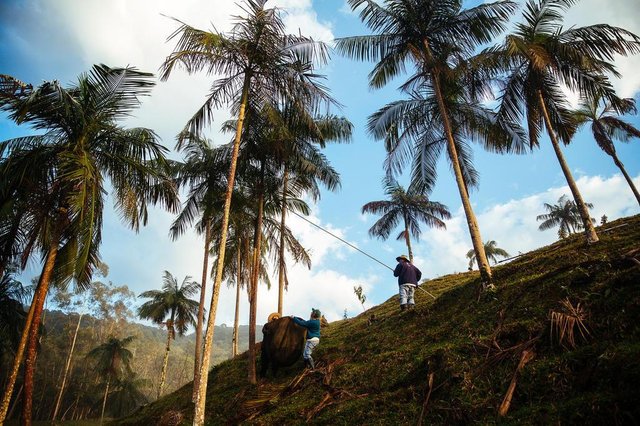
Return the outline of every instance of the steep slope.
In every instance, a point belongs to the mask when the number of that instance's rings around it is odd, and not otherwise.
[[[632,423],[640,421],[640,361],[640,250],[640,215],[613,222],[598,230],[602,242],[587,247],[582,236],[575,236],[526,254],[495,269],[496,290],[480,293],[478,272],[450,275],[426,282],[422,287],[436,296],[436,301],[418,289],[416,310],[400,313],[395,297],[353,319],[334,322],[324,330],[321,342],[314,355],[320,367],[314,372],[303,371],[302,362],[253,388],[246,381],[246,355],[224,363],[210,371],[207,404],[207,424],[299,424],[307,422],[330,425],[353,424],[381,425],[418,424],[421,418],[425,424],[471,424]],[[191,424],[190,385],[140,410],[134,415],[117,424]],[[500,417],[497,410],[506,408],[505,398],[511,385],[516,385],[506,415]]]

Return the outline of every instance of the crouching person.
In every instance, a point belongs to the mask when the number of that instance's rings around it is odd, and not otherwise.
[[[315,367],[314,361],[312,357],[312,352],[318,344],[320,339],[320,334],[321,324],[320,320],[321,316],[321,312],[317,309],[312,309],[310,319],[306,321],[299,317],[292,317],[293,321],[297,324],[307,329],[306,344],[303,353],[303,357],[305,362],[305,366],[313,370]]]

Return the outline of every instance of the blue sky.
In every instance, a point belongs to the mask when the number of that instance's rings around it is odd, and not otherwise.
[[[164,41],[177,26],[165,16],[171,16],[203,29],[229,30],[231,15],[240,13],[233,0],[200,1],[142,0],[14,0],[0,3],[0,72],[33,84],[55,79],[67,84],[96,63],[118,66],[131,65],[154,73],[174,46]],[[313,206],[311,219],[392,267],[397,255],[407,252],[402,242],[371,239],[366,232],[377,218],[359,213],[365,202],[384,199],[382,184],[384,153],[382,142],[373,140],[366,132],[367,115],[400,96],[394,85],[371,92],[366,79],[372,65],[353,62],[334,53],[331,62],[323,71],[335,98],[345,106],[340,112],[355,124],[353,143],[328,147],[325,153],[342,178],[342,189],[335,193],[324,193],[320,202]],[[484,240],[492,239],[515,255],[555,241],[555,231],[539,232],[534,216],[543,213],[543,203],[555,203],[562,194],[569,193],[546,135],[539,150],[524,156],[501,156],[474,149],[475,164],[480,173],[480,188],[470,194]],[[341,317],[345,308],[351,317],[362,310],[352,288],[362,284],[367,296],[366,307],[382,302],[397,292],[397,285],[389,270],[293,216],[289,224],[312,255],[312,270],[290,266],[291,287],[285,298],[285,313],[306,316],[312,306],[322,309],[331,321]],[[188,274],[199,280],[201,275],[202,243],[197,235],[188,235],[176,242],[170,242],[167,231],[173,216],[155,209],[148,226],[137,235],[121,224],[111,208],[106,210],[102,258],[110,267],[109,281],[130,286],[136,293],[160,287],[163,269],[181,278]],[[614,164],[596,145],[586,132],[581,132],[564,152],[585,199],[594,204],[593,217],[606,215],[611,219],[639,213],[640,209]],[[446,204],[454,215],[444,232],[424,229],[423,237],[415,246],[416,263],[428,278],[467,270],[464,255],[471,246],[453,177],[443,159],[439,169],[439,181],[430,199]],[[191,76],[177,72],[166,84],[161,81],[127,125],[154,128],[168,148],[173,148],[175,135],[201,103],[213,78],[203,74]],[[273,0],[269,2],[288,11],[285,19],[289,32],[301,32],[322,40],[367,33],[356,14],[350,12],[344,0]],[[567,14],[566,25],[604,23],[621,26],[640,35],[637,0],[614,0],[603,3],[597,0],[582,0]],[[613,82],[620,95],[637,98],[640,90],[640,56],[615,60],[623,78]],[[640,140],[617,145],[620,157],[635,180],[640,185]],[[277,308],[277,290],[260,287],[258,322]],[[232,323],[234,290],[223,290],[216,323]],[[19,128],[0,116],[0,140],[31,133],[28,128]],[[230,116],[221,110],[207,136],[221,144],[228,140],[217,132],[218,125]],[[40,270],[35,260],[24,274],[25,281]],[[243,297],[243,323],[247,323],[247,306]],[[639,127],[639,117],[626,118]]]

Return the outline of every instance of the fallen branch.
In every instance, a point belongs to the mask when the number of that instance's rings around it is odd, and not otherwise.
[[[600,231],[601,233],[605,233],[611,231],[611,230],[626,226],[629,224],[625,223],[624,224],[618,225],[617,226],[606,229]]]
[[[629,260],[636,264],[636,265],[640,265],[640,261],[634,256],[636,256],[640,254],[640,248],[635,248],[637,249],[633,249],[626,253],[622,255],[622,258],[625,259]]]
[[[335,389],[326,393],[320,403],[316,405],[313,409],[308,412],[306,416],[306,422],[309,423],[312,419],[315,416],[321,411],[326,408],[332,405],[338,404],[338,403],[353,399],[365,397],[369,395],[367,394],[354,395],[347,391],[342,389]]]
[[[524,349],[522,353],[519,363],[514,373],[508,389],[506,394],[499,409],[499,416],[505,416],[509,410],[519,374],[526,364],[535,357],[535,351],[532,349]]]
[[[426,411],[429,400],[433,389],[434,373],[429,373],[428,384],[428,392],[424,401],[421,412],[418,422],[418,426],[422,426],[423,422],[424,415]]]

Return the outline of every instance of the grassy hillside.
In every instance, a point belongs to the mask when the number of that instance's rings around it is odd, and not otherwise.
[[[640,305],[640,264],[634,257],[640,260],[640,216],[609,223],[598,230],[602,242],[588,247],[579,235],[529,253],[494,269],[496,289],[479,294],[479,273],[473,272],[446,276],[426,282],[423,287],[436,296],[436,301],[418,289],[416,310],[400,313],[396,296],[358,317],[329,324],[314,355],[320,367],[314,372],[303,371],[302,361],[275,377],[261,381],[257,389],[246,384],[246,355],[220,364],[210,372],[206,415],[209,424],[298,424],[307,422],[331,425],[383,425],[418,424],[422,414],[424,424],[554,424],[597,423],[624,424],[640,422]],[[191,424],[190,385],[140,410],[117,424]],[[515,381],[515,388],[508,412],[502,417],[497,414],[519,365],[523,366]]]

